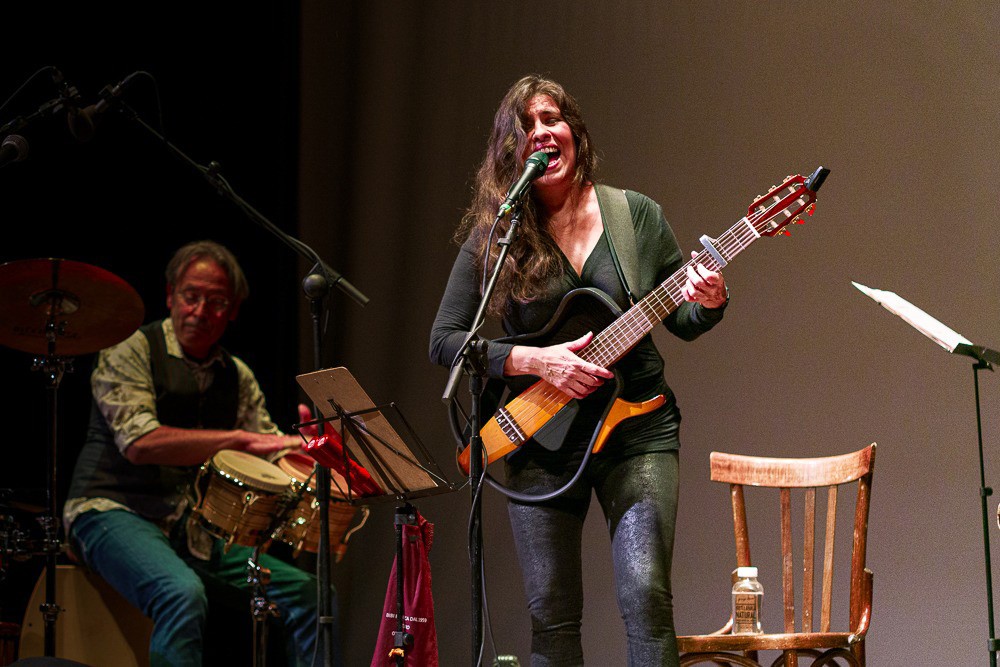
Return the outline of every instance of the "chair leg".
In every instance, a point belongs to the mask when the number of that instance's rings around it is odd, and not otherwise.
[[[710,663],[727,667],[731,667],[735,665],[746,667],[761,667],[758,662],[739,655],[721,652],[711,652],[707,653],[690,653],[682,655],[679,663],[680,667],[686,667],[699,664]]]
[[[864,667],[866,663],[865,648],[865,642],[862,640],[851,647],[851,651],[857,663],[860,667]]]
[[[863,663],[859,663],[852,651],[840,648],[835,649],[831,649],[825,652],[812,663],[811,667],[822,667],[828,665],[835,667],[840,666],[838,660],[842,659],[847,663],[848,667],[863,667]]]
[[[798,667],[798,654],[794,651],[784,650],[779,658],[778,658],[773,662],[771,667]]]
[[[771,664],[771,667],[798,667],[798,656],[799,652],[791,650],[784,650],[781,655]],[[809,651],[801,651],[801,653],[809,653]]]

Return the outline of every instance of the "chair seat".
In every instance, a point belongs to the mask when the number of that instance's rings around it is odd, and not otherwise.
[[[811,633],[793,633],[746,635],[734,635],[730,634],[682,636],[677,637],[679,652],[683,654],[689,652],[740,651],[759,651],[768,650],[848,648],[861,639],[857,634],[843,632],[813,632]]]

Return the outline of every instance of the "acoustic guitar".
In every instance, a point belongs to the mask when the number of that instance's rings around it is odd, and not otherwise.
[[[786,225],[803,222],[800,214],[813,215],[816,193],[829,171],[821,166],[808,178],[799,175],[791,176],[751,203],[745,216],[717,238],[701,237],[703,250],[623,314],[610,297],[595,288],[580,288],[567,293],[550,322],[539,332],[502,339],[517,344],[544,346],[574,340],[590,331],[600,331],[578,354],[584,360],[609,369],[684,301],[681,290],[687,279],[687,268],[698,263],[713,271],[720,270],[758,238],[789,234]],[[536,380],[497,411],[481,430],[486,465],[521,447],[531,438],[548,449],[557,449],[579,411],[579,403],[544,380]],[[617,399],[605,409],[593,442],[593,453],[599,452],[615,427],[626,419],[651,412],[665,403],[663,395],[638,403]],[[459,467],[468,475],[470,450],[467,445],[458,456]],[[606,401],[610,388],[598,390],[583,400]],[[512,392],[531,380],[533,376],[511,378]]]

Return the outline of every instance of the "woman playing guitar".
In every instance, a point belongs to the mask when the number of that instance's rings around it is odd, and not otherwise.
[[[627,285],[607,230],[612,189],[594,184],[596,155],[576,101],[556,82],[535,75],[523,77],[508,90],[496,113],[487,151],[476,178],[473,199],[457,235],[462,244],[431,332],[431,359],[449,365],[466,338],[481,297],[483,275],[493,269],[498,253],[491,232],[499,203],[531,154],[541,151],[548,156],[547,166],[522,204],[520,236],[507,257],[487,311],[512,335],[546,331],[539,339],[521,338],[522,344],[492,340],[489,346],[489,375],[509,383],[514,394],[541,378],[568,399],[579,399],[578,412],[556,445],[529,438],[505,460],[508,483],[518,493],[540,495],[563,487],[577,471],[608,402],[597,398],[613,373],[577,354],[589,345],[595,332],[589,315],[607,308],[591,301],[592,289],[560,308],[566,294],[581,288],[595,288],[624,310],[685,265],[682,254],[658,204],[639,193],[625,191],[638,257],[638,284]],[[532,665],[575,665],[583,662],[580,632],[582,613],[581,534],[592,493],[596,493],[610,528],[618,600],[628,633],[629,665],[676,665],[678,660],[673,625],[670,574],[678,491],[679,410],[664,377],[664,361],[646,334],[613,367],[622,377],[620,397],[627,401],[641,402],[662,396],[647,413],[625,420],[611,434],[599,455],[590,460],[580,479],[559,497],[542,503],[511,501],[508,507],[532,619]],[[679,288],[682,302],[664,321],[669,331],[690,341],[720,322],[729,296],[722,275],[692,261]],[[496,234],[505,234],[510,221],[500,218]]]

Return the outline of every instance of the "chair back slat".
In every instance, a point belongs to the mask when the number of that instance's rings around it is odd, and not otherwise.
[[[802,488],[827,486],[855,481],[871,471],[874,457],[874,448],[870,446],[856,452],[837,456],[807,459],[792,459],[748,456],[715,452],[711,453],[711,479],[718,482],[779,488],[784,487]]]
[[[751,562],[748,531],[743,490],[742,485],[731,485],[731,494],[734,523],[734,532],[738,567],[750,566]]]
[[[784,613],[784,626],[786,634],[794,632],[795,613],[794,602],[794,568],[792,550],[791,511],[791,498],[790,489],[786,488],[780,488],[781,522],[782,572]]]
[[[815,545],[815,516],[816,492],[814,488],[806,489],[805,497],[804,528],[803,571],[803,597],[802,620],[802,632],[812,632],[813,608],[814,569]]]
[[[830,632],[831,623],[832,589],[836,520],[838,486],[828,487],[827,509],[822,590],[821,615],[820,632]]]

